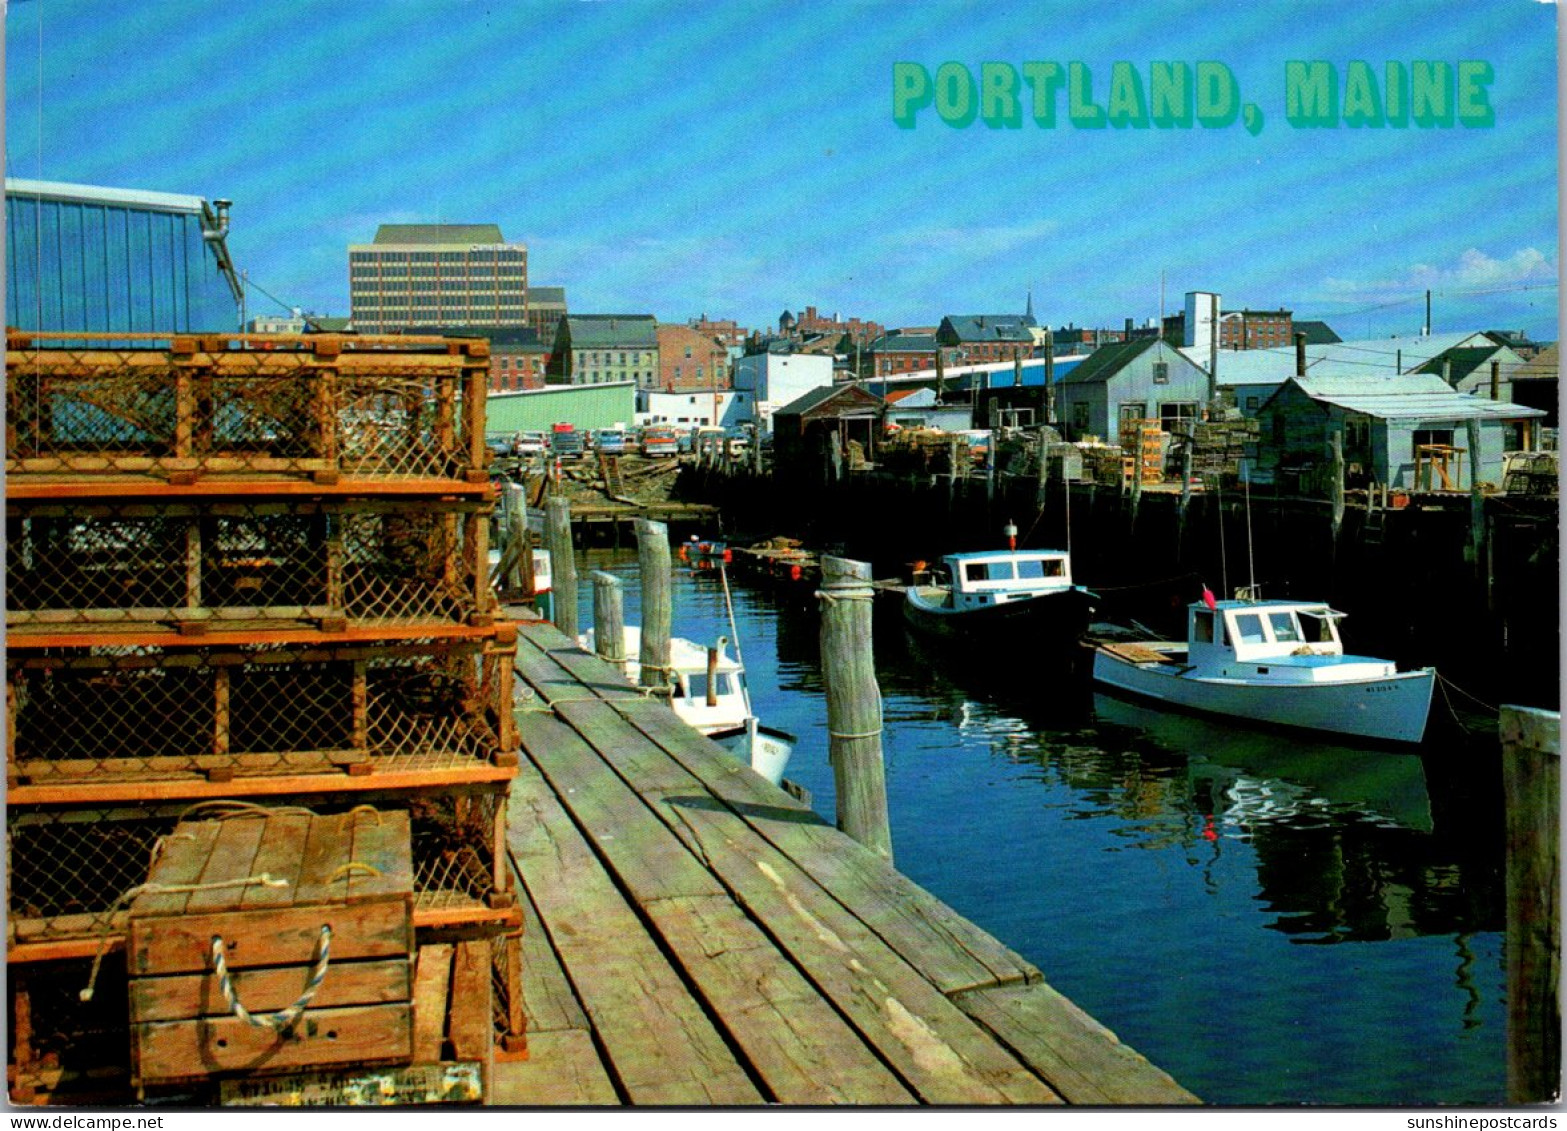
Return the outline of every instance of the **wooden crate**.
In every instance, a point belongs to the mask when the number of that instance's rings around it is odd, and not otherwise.
[[[336,1066],[409,1063],[413,1055],[412,957],[412,866],[408,815],[365,807],[327,818],[284,809],[262,816],[181,823],[166,840],[143,893],[131,904],[127,956],[134,1073],[141,1087],[236,1075],[279,1073]],[[280,1026],[253,1021],[295,1004],[320,973],[323,928],[330,928],[330,947],[318,987],[296,1018]],[[226,995],[213,952],[221,946],[235,998],[254,1018],[247,1023]]]

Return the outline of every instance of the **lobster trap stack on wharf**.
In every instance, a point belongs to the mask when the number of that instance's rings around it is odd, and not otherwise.
[[[431,337],[12,335],[7,348],[6,592],[9,1091],[14,1102],[326,1103],[479,1101],[495,1056],[521,1055],[520,911],[503,835],[518,745],[511,709],[515,626],[498,618],[488,578],[488,522],[493,503],[483,436],[488,343]]]

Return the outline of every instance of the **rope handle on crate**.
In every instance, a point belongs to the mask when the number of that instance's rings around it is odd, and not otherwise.
[[[269,1028],[280,1033],[288,1029],[298,1020],[315,996],[326,976],[330,960],[331,925],[324,924],[321,928],[314,954],[314,963],[308,979],[299,997],[283,1010],[259,1016],[248,1011],[241,1002],[226,963],[225,948],[221,935],[213,935],[211,942],[211,954],[223,997],[235,1016],[252,1027]]]

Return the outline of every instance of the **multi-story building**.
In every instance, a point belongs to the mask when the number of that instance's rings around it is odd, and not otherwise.
[[[349,246],[350,294],[353,320],[360,333],[386,333],[410,326],[522,327],[528,325],[527,252],[525,245],[506,242],[497,224],[423,225],[386,224],[379,227],[373,243]]]
[[[944,362],[967,365],[1032,357],[1034,345],[1033,336],[1030,330],[1031,317],[1014,315],[954,315],[944,317],[936,333],[937,344],[944,349]]]
[[[490,345],[489,389],[492,393],[533,390],[545,387],[549,352],[531,327],[505,328],[445,326],[441,327],[411,327],[405,332],[415,335],[437,335],[455,337],[478,337],[486,339]]]
[[[829,317],[822,316],[814,306],[807,306],[802,313],[793,319],[791,333],[800,338],[825,337],[836,345],[866,345],[885,333],[885,329],[881,324],[857,318],[841,319],[836,312]]]
[[[896,330],[872,341],[866,348],[861,365],[862,375],[870,377],[885,377],[935,369],[937,346],[935,333],[912,333]]]
[[[1256,311],[1248,309],[1223,313],[1219,318],[1220,348],[1225,350],[1260,349],[1291,345],[1293,341],[1293,329],[1292,312],[1285,309]]]
[[[724,345],[736,349],[743,348],[751,332],[748,328],[740,327],[733,319],[712,320],[704,312],[699,318],[690,320],[687,325],[707,337],[716,339]]]
[[[527,293],[527,325],[536,331],[539,340],[547,351],[552,349],[560,320],[568,314],[565,288],[554,286],[531,286]]]
[[[7,178],[6,183],[6,325],[35,331],[134,332],[235,332],[243,325],[243,290],[226,247],[230,202],[185,195]]]
[[[657,327],[659,366],[656,387],[667,392],[690,390],[709,390],[729,387],[729,352],[722,342],[687,325],[661,323]]]
[[[549,383],[577,385],[632,381],[640,388],[653,387],[659,375],[658,327],[654,316],[647,314],[578,315],[568,315],[561,320],[549,361],[548,376]]]

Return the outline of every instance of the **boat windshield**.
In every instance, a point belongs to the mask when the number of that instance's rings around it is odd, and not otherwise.
[[[1302,637],[1299,626],[1293,613],[1288,611],[1269,613],[1269,619],[1275,641],[1281,643],[1292,643],[1301,641]]]
[[[977,561],[963,563],[964,581],[1012,580],[1015,576],[1014,564],[1010,561]]]
[[[688,689],[686,697],[693,699],[702,699],[707,696],[708,680],[706,672],[694,673],[687,677]],[[715,694],[720,697],[732,694],[734,689],[730,674],[726,672],[718,672],[715,677]]]
[[[1064,576],[1064,562],[1060,559],[1024,559],[1017,562],[1018,576],[1023,579],[1038,579]]]
[[[1300,610],[1303,639],[1312,643],[1333,643],[1336,639],[1333,623],[1334,615],[1327,609]]]
[[[1262,618],[1260,614],[1252,613],[1239,613],[1234,616],[1234,624],[1236,629],[1238,642],[1242,644],[1261,644],[1265,642],[1265,637]]]

